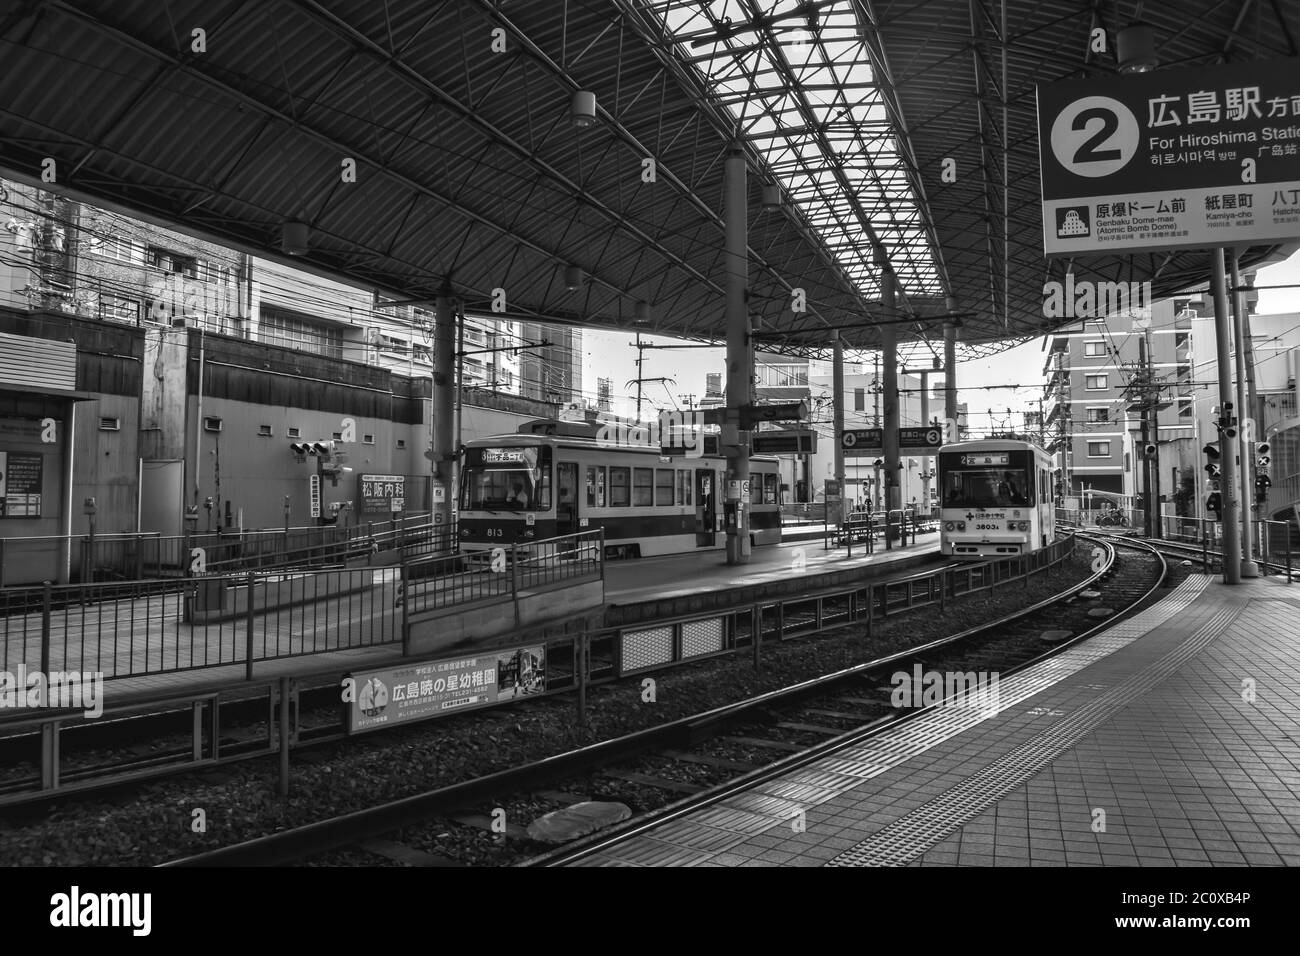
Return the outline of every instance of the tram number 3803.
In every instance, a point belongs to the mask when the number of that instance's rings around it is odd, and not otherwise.
[[[999,526],[996,524],[990,523],[988,524],[976,524],[975,527],[976,530],[998,530]]]

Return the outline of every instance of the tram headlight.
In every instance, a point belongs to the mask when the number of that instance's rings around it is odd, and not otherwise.
[[[966,531],[966,521],[957,521],[957,531],[962,532]]]
[[[947,521],[944,525],[944,530],[948,532],[952,532],[955,526],[953,521]]]
[[[1015,531],[1017,527],[1017,523],[1014,521],[1007,521],[1007,531]]]
[[[1029,530],[1029,522],[1021,520],[1017,526],[1019,531],[1026,532]]]

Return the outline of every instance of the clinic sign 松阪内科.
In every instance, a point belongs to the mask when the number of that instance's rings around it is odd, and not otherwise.
[[[1207,248],[1300,238],[1300,57],[1212,67],[1093,78],[1042,85],[1037,89],[1045,253],[1049,256],[1162,250],[1181,247]]]

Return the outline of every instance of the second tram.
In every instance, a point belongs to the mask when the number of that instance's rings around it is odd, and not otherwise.
[[[975,558],[1024,554],[1045,547],[1055,541],[1055,527],[1051,456],[1041,448],[1029,442],[994,439],[945,444],[938,453],[938,474],[940,501],[941,553],[946,556]]]
[[[608,557],[635,557],[677,553],[724,547],[726,538],[724,495],[727,463],[715,452],[716,438],[707,435],[701,457],[667,457],[651,445],[610,447],[597,440],[600,423],[539,420],[521,426],[518,433],[474,440],[466,443],[462,464],[457,524],[461,551],[473,552],[603,528]],[[751,458],[749,509],[751,542],[756,545],[779,543],[781,536],[778,459],[758,456]]]

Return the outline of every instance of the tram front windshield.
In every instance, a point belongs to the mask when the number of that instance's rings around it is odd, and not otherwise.
[[[461,487],[460,506],[461,511],[544,511],[550,509],[550,481],[551,449],[547,447],[523,447],[467,448]]]
[[[949,508],[1002,508],[1027,506],[1033,503],[1034,487],[1025,452],[995,452],[978,454],[957,454],[941,455],[942,505]]]

